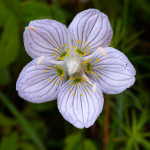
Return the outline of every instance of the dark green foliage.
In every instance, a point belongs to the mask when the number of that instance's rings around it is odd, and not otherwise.
[[[74,0],[0,0],[0,103],[0,150],[57,150],[61,149],[66,150],[141,150],[150,150],[150,116],[150,93],[149,95],[150,88],[149,84],[150,80],[150,24],[150,4],[149,0],[120,0],[89,0],[89,2],[85,2]],[[26,54],[23,43],[23,34],[25,26],[27,26],[31,20],[40,19],[53,19],[61,22],[68,26],[71,21],[77,13],[89,8],[96,8],[108,15],[114,32],[112,41],[110,46],[114,47],[125,53],[135,67],[137,72],[136,79],[136,83],[131,88],[120,94],[116,95],[106,95],[105,99],[104,110],[96,122],[91,128],[81,130],[74,127],[62,118],[57,108],[57,101],[40,104],[33,104],[25,101],[19,97],[16,91],[16,81],[22,68],[32,59]],[[87,63],[87,70],[90,71],[91,64]],[[80,82],[82,78],[76,78],[74,82]],[[58,72],[61,76],[64,73],[59,68]],[[80,50],[80,54],[84,54]]]

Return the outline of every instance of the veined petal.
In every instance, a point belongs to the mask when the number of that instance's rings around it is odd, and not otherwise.
[[[112,37],[113,33],[110,23],[107,16],[103,13],[96,9],[88,9],[76,15],[75,17],[68,28],[72,36],[73,41],[73,45],[77,46],[76,47],[75,49],[83,51],[83,56],[89,55],[92,52],[98,47],[108,47],[111,42]]]
[[[135,81],[135,76],[136,72],[133,66],[125,55],[121,52],[111,47],[106,47],[108,48],[104,48],[104,50],[106,54],[105,57],[102,53],[98,52],[97,55],[93,55],[93,57],[89,59],[88,63],[86,64],[87,68],[85,71],[87,76],[94,82],[96,82],[101,88],[104,93],[111,94],[115,94],[120,93],[133,85]]]
[[[62,58],[61,56],[67,55],[68,41],[68,32],[66,26],[54,20],[45,19],[43,20],[39,20],[31,21],[27,27],[25,28],[24,37],[24,42],[25,48],[28,54],[33,58],[35,58],[41,56],[48,56],[54,59],[58,60]]]
[[[17,92],[18,90],[19,96],[28,101],[35,103],[40,103],[53,100],[57,98],[58,92],[58,88],[65,82],[67,74],[64,71],[63,66],[59,65],[55,65],[49,62],[45,61],[45,59],[39,62],[39,59],[41,58],[36,58],[24,67],[24,68],[20,74],[18,79],[17,81],[16,88]]]
[[[58,107],[60,112],[66,120],[78,128],[87,128],[94,124],[95,121],[101,112],[103,107],[103,97],[101,89],[99,87],[95,95],[93,92],[93,87],[89,84],[85,78],[81,77],[77,77],[70,80],[67,81],[67,82],[63,84],[58,94]]]

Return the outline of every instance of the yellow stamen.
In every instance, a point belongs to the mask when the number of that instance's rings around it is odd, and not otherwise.
[[[87,92],[88,92],[87,88],[86,91]]]
[[[75,94],[72,95],[75,96]]]
[[[90,86],[89,82],[87,85],[88,86]]]
[[[56,61],[57,60],[60,58],[56,57]]]
[[[84,96],[82,94],[79,96]]]
[[[52,52],[55,53],[55,51]]]
[[[100,59],[96,59],[97,62],[101,60]]]
[[[56,68],[56,65],[54,65],[54,68]]]
[[[72,83],[68,83],[71,85],[72,85]]]
[[[99,76],[101,77],[103,75],[100,74]]]
[[[82,54],[85,55],[86,55],[86,53]]]
[[[95,78],[98,79],[97,75]]]
[[[104,66],[101,66],[101,70],[103,67]]]
[[[67,44],[64,45],[67,46]]]
[[[60,78],[60,81],[62,81],[62,78]]]
[[[61,47],[64,45],[60,44]]]
[[[49,81],[49,79],[46,80]]]
[[[48,68],[51,69],[51,67]]]
[[[69,54],[66,55],[69,56]]]
[[[90,59],[87,60],[90,61]]]
[[[84,64],[89,62],[87,61],[83,61]]]
[[[87,42],[84,43],[87,44]]]
[[[55,54],[52,55],[55,56]]]
[[[54,82],[54,80],[51,81]]]
[[[58,50],[58,47],[55,48]]]
[[[58,83],[55,84],[58,85]]]
[[[71,90],[68,91],[71,92]]]
[[[85,78],[82,79],[86,82],[87,82],[87,79]]]
[[[73,50],[75,47],[76,46],[72,46]]]
[[[30,30],[37,30],[35,29],[31,27],[30,26]]]
[[[45,70],[44,72],[46,73],[48,71]]]

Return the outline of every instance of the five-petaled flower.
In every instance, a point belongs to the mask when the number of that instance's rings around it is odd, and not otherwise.
[[[93,125],[102,110],[104,101],[102,93],[113,94],[120,93],[134,84],[136,71],[126,56],[121,52],[111,47],[108,47],[111,41],[113,33],[112,29],[107,16],[96,9],[88,9],[76,15],[72,22],[67,30],[66,26],[54,20],[50,20],[48,19],[31,21],[25,29],[24,36],[24,43],[26,51],[33,59],[30,63],[25,66],[20,75],[17,82],[16,88],[21,98],[34,103],[41,103],[58,99],[58,108],[63,117],[77,128],[87,128]]]

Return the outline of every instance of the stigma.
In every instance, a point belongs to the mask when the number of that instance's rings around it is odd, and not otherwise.
[[[76,74],[82,72],[83,68],[82,62],[78,56],[76,56],[68,58],[67,63],[66,61],[66,65],[68,72],[68,74],[71,75]]]

